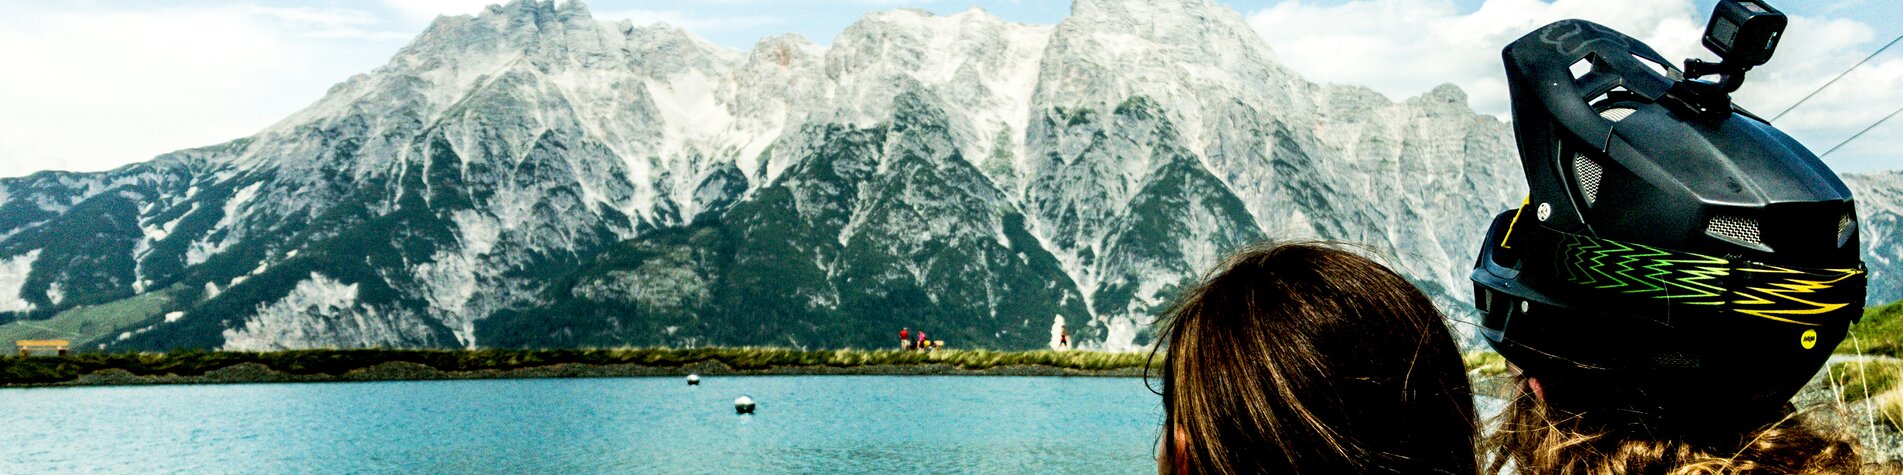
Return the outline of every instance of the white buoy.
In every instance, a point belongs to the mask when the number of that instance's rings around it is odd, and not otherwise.
[[[697,386],[700,382],[700,377],[696,374],[691,374],[687,376],[687,384],[691,386]]]
[[[754,401],[748,396],[743,395],[735,400],[735,407],[737,414],[752,414],[754,411],[756,406]]]

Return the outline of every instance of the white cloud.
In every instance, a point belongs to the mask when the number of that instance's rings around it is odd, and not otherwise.
[[[332,83],[374,66],[345,52],[354,48],[392,45],[359,41],[311,40],[312,36],[335,35],[340,27],[368,31],[363,15],[343,10],[167,6],[153,9],[112,11],[93,7],[34,4],[12,7],[0,21],[0,57],[7,58],[7,74],[0,74],[0,131],[0,176],[18,176],[45,169],[92,171],[112,168],[178,149],[215,144],[254,133],[318,98]]]
[[[250,13],[275,20],[279,23],[291,27],[290,31],[309,37],[381,40],[406,40],[414,36],[414,32],[402,31],[384,31],[376,28],[384,21],[371,11],[338,8],[292,7],[254,7],[246,9]]]
[[[302,23],[335,27],[346,26],[357,26],[375,24],[378,20],[375,15],[369,12],[358,10],[317,8],[313,7],[250,7],[251,11],[264,15],[284,20]]]
[[[1869,54],[1891,38],[1879,38],[1870,26],[1851,20],[1816,20],[1796,17],[1774,61],[1751,75],[1739,99],[1768,117],[1777,114]],[[1903,52],[1894,48],[1847,75],[1776,122],[1780,127],[1820,154],[1903,106]],[[1892,120],[1828,157],[1826,161],[1840,169],[1903,169],[1903,121]]]
[[[1446,82],[1466,89],[1477,112],[1506,116],[1510,104],[1499,57],[1503,46],[1543,24],[1566,18],[1582,18],[1601,23],[1645,41],[1668,58],[1711,57],[1699,43],[1707,12],[1698,10],[1691,0],[1487,0],[1475,11],[1462,13],[1451,0],[1359,0],[1333,5],[1315,5],[1296,0],[1250,13],[1247,18],[1287,65],[1316,81],[1365,85],[1394,98],[1414,96]],[[1870,25],[1853,20],[1795,17],[1776,59],[1752,73],[1737,97],[1739,104],[1768,116],[1780,111],[1874,49],[1875,36]],[[1903,104],[1903,55],[1890,55],[1866,66],[1777,123],[1819,153]],[[1875,155],[1871,153],[1903,149],[1903,134],[1873,133],[1828,160],[1841,169],[1897,168],[1896,154]]]
[[[475,15],[479,13],[489,5],[507,3],[509,0],[382,0],[384,6],[403,15],[412,21],[429,21],[440,15]]]
[[[1501,74],[1500,51],[1506,44],[1542,25],[1563,18],[1586,17],[1661,47],[1681,43],[1695,44],[1702,27],[1693,23],[1690,1],[1624,0],[1560,0],[1552,4],[1534,0],[1489,0],[1476,11],[1462,15],[1451,0],[1360,0],[1337,5],[1315,5],[1293,0],[1248,15],[1248,20],[1288,65],[1312,79],[1323,82],[1365,85],[1394,98],[1417,95],[1443,83],[1453,83],[1468,91],[1476,111],[1504,115],[1508,109],[1507,91]],[[1660,48],[1668,56],[1688,53],[1690,48]]]

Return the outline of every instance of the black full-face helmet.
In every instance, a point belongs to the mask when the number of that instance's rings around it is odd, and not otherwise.
[[[1815,155],[1764,120],[1731,105],[1723,90],[1715,107],[1708,82],[1689,80],[1648,45],[1587,20],[1568,20],[1547,25],[1504,49],[1516,137],[1531,195],[1521,207],[1501,213],[1492,223],[1472,274],[1485,337],[1493,347],[1528,375],[1539,379],[1554,407],[1629,415],[1646,424],[1756,423],[1777,413],[1815,375],[1863,311],[1866,286],[1852,193]]]

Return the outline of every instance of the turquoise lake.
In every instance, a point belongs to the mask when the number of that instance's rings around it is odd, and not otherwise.
[[[1,465],[11,473],[1084,473],[1155,473],[1154,453],[1162,416],[1160,400],[1137,378],[862,376],[706,377],[698,387],[687,386],[681,377],[54,388],[0,390]],[[758,401],[757,415],[737,416],[731,402],[743,394]]]

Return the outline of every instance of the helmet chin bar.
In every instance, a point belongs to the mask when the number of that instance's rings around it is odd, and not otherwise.
[[[1669,91],[1662,102],[1673,108],[1697,117],[1721,119],[1732,111],[1730,94],[1740,88],[1748,71],[1769,61],[1788,23],[1787,16],[1760,0],[1722,0],[1715,8],[1703,39],[1704,47],[1720,56],[1720,62],[1714,63],[1694,58],[1685,60],[1684,77]],[[1697,78],[1718,75],[1718,82],[1707,82]]]
[[[1499,214],[1491,225],[1472,275],[1484,339],[1508,361],[1547,384],[1548,402],[1564,410],[1597,412],[1604,421],[1624,420],[1638,427],[1704,429],[1727,425],[1752,426],[1773,419],[1825,362],[1861,313],[1866,269],[1858,262],[1842,268],[1803,268],[1688,252],[1557,231],[1535,222],[1514,222],[1527,207]]]
[[[1717,315],[1737,323],[1754,321],[1787,336],[1786,343],[1798,342],[1804,350],[1829,352],[1829,348],[1817,349],[1816,330],[1846,326],[1861,320],[1867,284],[1867,269],[1860,262],[1840,267],[1818,268],[1760,262],[1732,257],[1716,256],[1564,232],[1535,223],[1518,223],[1506,218],[1512,211],[1495,219],[1473,276],[1477,287],[1476,305],[1489,316],[1482,326],[1501,331],[1520,302],[1590,313],[1616,309],[1613,313],[1656,315],[1661,324],[1673,325],[1673,315],[1702,314]],[[1495,302],[1496,295],[1508,297],[1507,302]]]

